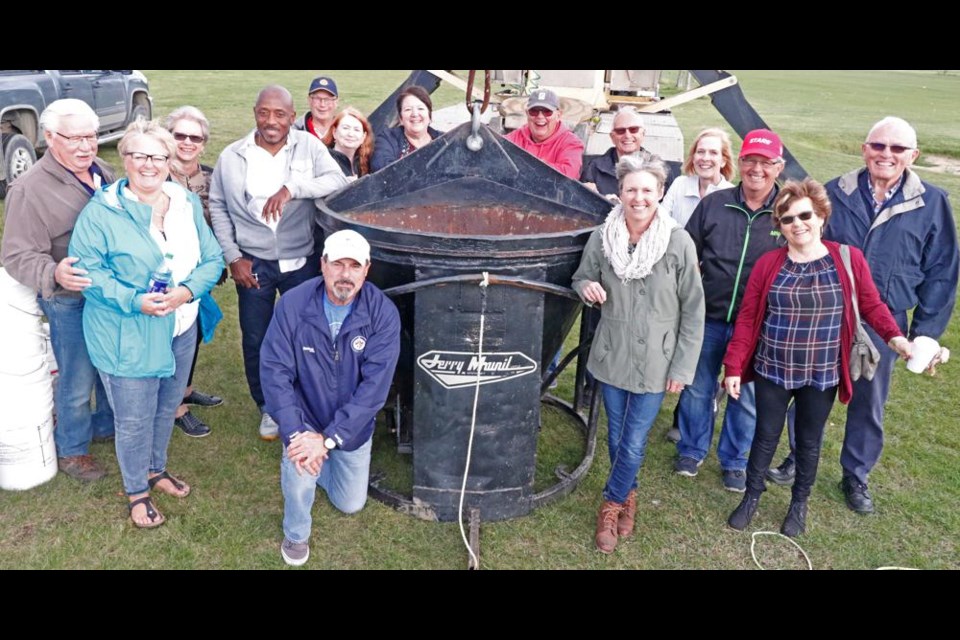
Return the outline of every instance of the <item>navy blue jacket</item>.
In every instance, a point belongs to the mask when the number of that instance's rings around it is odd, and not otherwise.
[[[860,248],[866,257],[875,283],[884,302],[901,321],[907,310],[915,308],[908,334],[910,340],[919,335],[938,339],[947,328],[955,303],[960,263],[956,226],[946,192],[920,180],[916,173],[908,169],[901,187],[875,217],[867,181],[867,170],[863,168],[843,175],[827,183],[826,188],[834,210],[824,232],[825,238]]]
[[[401,125],[380,132],[376,137],[373,153],[370,162],[370,172],[376,172],[399,159],[405,133]],[[443,133],[429,126],[428,132],[432,139],[438,138]]]
[[[780,189],[775,185],[763,207],[752,212],[742,198],[741,186],[715,191],[705,196],[696,207],[685,228],[694,241],[701,267],[706,305],[706,318],[730,323],[735,322],[751,271],[759,258],[767,252],[784,245],[781,234],[772,224],[772,205]]]
[[[342,450],[352,451],[364,444],[373,434],[376,415],[386,401],[399,354],[400,319],[395,304],[370,282],[364,283],[335,341],[333,342],[323,307],[325,287],[321,277],[305,282],[281,296],[261,347],[260,376],[266,403],[264,408],[278,423],[284,444],[289,445],[290,437],[297,432],[313,431],[335,439]]]

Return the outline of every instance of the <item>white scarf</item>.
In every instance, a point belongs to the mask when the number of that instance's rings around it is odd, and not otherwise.
[[[673,228],[678,226],[677,222],[670,217],[662,214],[659,207],[647,230],[642,234],[632,254],[629,251],[629,234],[621,203],[610,212],[601,230],[603,253],[625,286],[630,280],[642,279],[650,274],[655,264],[665,255]]]

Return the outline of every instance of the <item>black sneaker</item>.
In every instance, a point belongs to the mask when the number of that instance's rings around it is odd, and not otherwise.
[[[735,530],[742,531],[750,524],[757,510],[759,497],[751,494],[745,494],[739,505],[731,514],[728,519],[728,525]]]
[[[676,461],[674,467],[674,471],[679,475],[687,477],[697,477],[699,468],[703,463],[703,460],[697,460],[693,458],[685,456],[680,456]]]
[[[209,435],[211,431],[210,427],[189,411],[182,416],[175,419],[175,423],[188,437],[200,438]]]
[[[676,444],[681,440],[681,435],[679,429],[675,428],[670,428],[666,433],[666,439],[670,442]]]
[[[866,484],[860,483],[857,479],[852,476],[845,476],[840,483],[840,488],[844,493],[847,507],[859,514],[870,514],[874,513],[874,505]]]
[[[766,479],[778,485],[785,486],[790,486],[794,483],[796,472],[795,463],[787,457],[778,467],[768,469],[766,473]]]
[[[213,407],[223,404],[223,400],[221,397],[209,395],[196,390],[193,390],[191,394],[185,397],[183,401],[183,404],[205,407]]]

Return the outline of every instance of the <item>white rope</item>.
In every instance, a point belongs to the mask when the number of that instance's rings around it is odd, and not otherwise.
[[[758,560],[755,552],[755,548],[757,537],[762,535],[771,536],[778,536],[784,538],[797,548],[801,553],[806,561],[809,570],[813,570],[812,562],[803,548],[795,541],[793,539],[778,532],[768,531],[755,531],[751,537],[751,555],[755,564],[762,570],[765,570]]]
[[[467,454],[459,501],[458,514],[458,519],[462,540],[473,562],[473,566],[479,568],[479,560],[471,547],[467,538],[463,522],[463,507],[467,482],[471,460],[480,387],[482,379],[482,358],[483,340],[485,328],[485,305],[481,305],[481,310],[477,360],[478,358],[477,377],[472,412],[471,425],[469,434]],[[483,278],[479,286],[485,290],[489,285],[489,272],[482,272]]]

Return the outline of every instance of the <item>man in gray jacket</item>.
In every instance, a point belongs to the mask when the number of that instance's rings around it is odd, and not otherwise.
[[[264,399],[259,376],[260,348],[273,315],[276,297],[319,274],[319,262],[314,256],[314,227],[317,210],[314,202],[348,183],[324,145],[310,133],[291,129],[296,116],[291,95],[284,87],[267,86],[259,93],[254,109],[256,127],[249,135],[227,147],[220,156],[212,176],[209,202],[212,225],[237,288],[245,370],[250,392],[262,414],[259,432],[262,440],[278,439],[278,425],[263,409]]]
[[[114,438],[113,415],[101,381],[88,355],[83,336],[82,318],[84,299],[80,292],[92,283],[85,270],[73,267],[78,258],[68,256],[67,250],[77,218],[96,189],[113,181],[113,170],[97,157],[99,120],[95,112],[84,102],[74,99],[53,101],[41,114],[40,121],[48,151],[38,163],[11,185],[6,201],[6,219],[0,258],[11,278],[38,292],[38,301],[50,324],[52,345],[60,373],[55,395],[57,426],[54,434],[60,471],[81,481],[94,481],[106,475],[106,471],[89,452],[91,440],[106,441]],[[91,412],[91,393],[96,388],[96,412]]]

